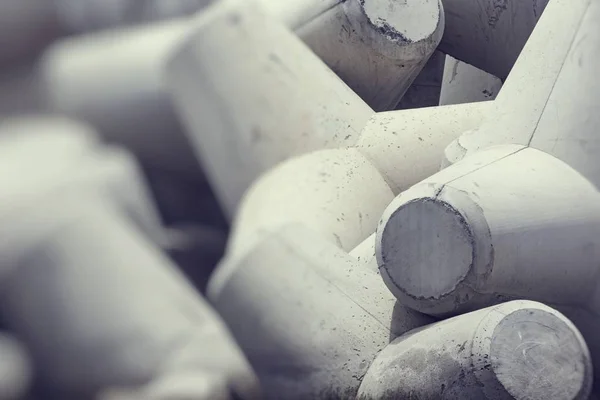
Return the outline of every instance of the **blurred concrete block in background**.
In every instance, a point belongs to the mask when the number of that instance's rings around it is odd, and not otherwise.
[[[181,371],[198,370],[216,374],[244,399],[255,398],[258,386],[243,356],[232,341],[216,315],[157,247],[148,241],[124,215],[103,199],[83,193],[49,195],[46,201],[30,205],[15,221],[28,226],[44,226],[46,234],[28,242],[22,254],[13,258],[14,266],[4,277],[0,304],[7,326],[22,338],[31,352],[39,373],[40,382],[59,398],[85,398],[110,387],[132,387],[144,385],[159,375]]]

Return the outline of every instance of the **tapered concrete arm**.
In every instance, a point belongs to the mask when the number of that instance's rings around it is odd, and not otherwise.
[[[139,27],[115,30],[64,40],[52,46],[45,54],[40,64],[46,88],[48,105],[53,109],[91,121],[108,138],[134,150],[144,163],[201,178],[197,162],[180,127],[162,78],[165,55],[173,49],[190,26],[188,18],[181,19]],[[394,107],[440,40],[443,27],[443,16],[437,0],[395,6],[390,9],[373,8],[369,1],[363,6],[356,0],[347,3],[357,3],[351,7],[337,1],[285,1],[262,0],[261,5],[276,18],[281,19],[289,27],[296,30],[296,34],[366,100],[378,109]],[[388,20],[390,33],[396,29],[408,39],[404,42],[368,22],[380,18]],[[265,87],[274,88],[278,77],[264,83],[259,79],[250,93],[262,92]],[[224,42],[221,52],[237,51],[237,44]],[[404,17],[419,22],[419,27],[397,20]],[[287,59],[281,56],[289,65],[298,62],[297,58]],[[193,71],[185,79],[194,81],[197,72]],[[310,98],[317,98],[322,94],[317,90]],[[253,56],[238,62],[245,65]],[[230,75],[228,79],[238,80],[238,75]],[[364,24],[367,29],[357,29]]]
[[[513,66],[538,20],[544,11],[548,2],[552,4],[553,0],[444,0],[444,5],[446,26],[442,40],[439,47],[441,51],[500,78],[505,79]],[[558,25],[565,24],[561,20]],[[565,5],[570,1],[563,1]]]
[[[257,386],[242,354],[234,345],[221,322],[178,271],[157,249],[144,239],[128,221],[108,204],[100,202],[95,197],[54,197],[20,218],[24,224],[45,226],[49,234],[39,240],[30,242],[28,250],[18,261],[16,267],[2,282],[2,305],[8,326],[20,335],[31,350],[42,381],[63,395],[58,398],[74,398],[78,395],[89,395],[105,387],[142,385],[157,376],[173,371],[207,371],[220,375],[243,398],[254,398]]]
[[[439,170],[441,156],[448,145],[464,131],[479,127],[494,110],[491,102],[425,108],[379,113],[373,116],[365,126],[355,147],[368,158],[382,174],[394,193],[397,194]]]
[[[189,146],[169,101],[162,78],[162,70],[169,53],[190,27],[187,17],[176,20],[139,27],[114,30],[76,37],[57,42],[45,52],[40,62],[40,72],[44,81],[45,101],[50,109],[83,119],[94,125],[107,139],[133,149],[143,163],[171,171],[198,178],[200,166]]]
[[[353,144],[373,111],[291,32],[251,1],[226,0],[208,8],[198,16],[193,32],[175,53],[168,66],[168,79],[175,103],[189,132],[192,144],[205,165],[205,169],[225,210],[231,215],[236,208],[243,193],[255,178],[270,167],[292,156],[324,148],[338,147]]]
[[[354,398],[362,377],[378,352],[393,338],[433,320],[400,306],[374,273],[366,269],[357,268],[352,257],[317,233],[298,225],[288,225],[272,232],[237,259],[226,258],[218,267],[209,284],[208,298],[227,324],[258,375],[267,399],[279,398],[283,392],[289,399],[309,399]]]
[[[440,41],[444,30],[444,16],[442,2],[438,0],[411,0],[407,1],[385,0],[314,1],[306,2],[297,0],[284,2],[273,0],[261,0],[267,10],[271,9],[277,2],[280,16],[285,19],[285,15],[292,15],[295,21],[290,21],[299,37],[358,94],[376,111],[393,110],[433,53]]]
[[[361,400],[389,398],[405,399],[412,398],[426,399],[447,398],[500,400],[505,399],[588,399],[592,385],[592,365],[588,348],[577,328],[564,315],[540,303],[520,300],[506,303],[453,318],[413,331],[393,341],[377,356],[363,379],[357,398]]]
[[[262,234],[286,223],[299,222],[324,235],[341,248],[350,251],[374,231],[379,217],[394,195],[434,173],[439,169],[439,161],[445,146],[463,131],[477,126],[493,108],[491,103],[472,104],[380,113],[371,118],[364,129],[355,148],[347,148],[323,150],[293,158],[280,164],[257,179],[247,192],[234,219],[228,247],[229,255],[237,253],[259,239]]]
[[[600,184],[600,166],[597,160],[596,133],[598,100],[595,94],[599,85],[594,65],[598,62],[597,50],[600,28],[596,22],[600,14],[600,6],[597,2],[585,0],[572,1],[552,0],[549,4],[510,75],[496,99],[497,111],[476,130],[462,136],[446,151],[447,164],[457,161],[466,155],[492,145],[513,143],[532,146],[555,156],[568,163],[596,185]],[[572,93],[583,93],[575,98]]]

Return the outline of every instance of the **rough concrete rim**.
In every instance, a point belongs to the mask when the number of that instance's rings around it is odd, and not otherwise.
[[[474,333],[471,351],[471,360],[474,373],[488,398],[505,398],[507,394],[516,399],[587,399],[591,392],[593,380],[593,372],[589,350],[582,336],[572,322],[559,312],[541,303],[527,300],[516,300],[493,307],[480,322]],[[552,380],[545,379],[546,375],[553,376]]]
[[[414,43],[431,39],[439,27],[440,22],[444,19],[441,3],[437,0],[423,0],[418,2],[410,1],[404,3],[396,0],[386,0],[382,1],[366,0],[358,0],[368,22],[372,27],[390,40],[401,43]]]
[[[547,399],[558,398],[571,399],[582,398],[581,393],[586,391],[586,373],[592,365],[586,366],[585,351],[571,328],[555,315],[539,309],[529,308],[515,311],[501,320],[496,327],[492,338],[490,356],[493,371],[505,390],[516,398],[534,398]],[[512,347],[513,353],[508,350],[507,345]],[[555,372],[546,371],[555,367]],[[553,378],[548,380],[546,374]]]
[[[410,201],[398,208],[384,224],[379,243],[379,254],[382,262],[380,268],[390,283],[408,296],[417,299],[439,299],[453,292],[469,273],[474,261],[473,233],[464,215],[445,201],[430,197],[422,197]],[[434,275],[446,279],[431,280]],[[442,226],[448,230],[441,231]]]

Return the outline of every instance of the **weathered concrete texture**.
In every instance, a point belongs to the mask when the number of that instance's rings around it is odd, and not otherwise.
[[[444,0],[444,6],[446,26],[439,50],[502,79],[506,78],[546,6],[549,0]],[[556,23],[557,28],[561,29],[565,22],[561,21]],[[564,4],[575,3],[567,0]],[[548,44],[553,43],[549,37]]]
[[[375,230],[381,213],[393,198],[393,193],[375,167],[361,154],[355,149],[331,149],[318,151],[288,160],[259,178],[247,193],[232,225],[232,230],[228,245],[229,255],[237,254],[254,245],[262,236],[286,224],[295,222],[304,224],[327,238],[330,242],[347,251],[351,250]]]
[[[170,51],[184,35],[189,26],[188,20],[184,18],[143,27],[129,28],[81,36],[57,42],[46,51],[40,62],[40,67],[48,109],[83,119],[94,125],[103,136],[111,141],[125,146],[136,154],[144,164],[195,177],[202,176],[199,164],[189,146],[188,141],[182,131],[169,99],[162,78],[162,70]]]
[[[356,258],[357,264],[364,268],[371,270],[375,273],[379,274],[379,266],[378,266],[375,254],[375,247],[376,233],[373,233],[361,243],[349,252],[351,256]]]
[[[170,22],[93,34],[62,41],[50,48],[42,61],[41,68],[47,85],[48,103],[51,108],[90,121],[109,139],[125,145],[139,156],[144,164],[161,167],[181,173],[199,174],[198,166],[182,133],[165,90],[161,74],[165,56],[175,45],[189,25],[187,17]],[[439,41],[443,25],[437,1],[429,0],[424,4],[412,4],[383,11],[371,7],[369,1],[364,6],[376,17],[419,16],[428,21],[418,27],[412,26],[404,35],[412,36],[413,42],[400,42],[378,28],[367,24],[365,13],[353,10],[353,15],[346,16],[345,6],[336,1],[336,15],[330,15],[331,3],[321,1],[305,2],[299,1],[283,2],[263,1],[265,8],[297,30],[297,34],[353,87],[361,86],[363,97],[377,97],[377,102],[396,104],[404,89],[399,87],[410,83]],[[86,0],[76,8],[71,8],[71,13],[62,17],[68,21],[105,16],[119,21],[125,17],[125,11],[132,8],[128,16],[136,15],[148,8],[159,7],[153,2],[121,2],[105,4],[96,0]],[[419,40],[424,25],[433,27],[429,40]],[[383,55],[391,47],[395,55]],[[257,85],[252,93],[264,89]],[[357,25],[370,27],[365,32]],[[297,59],[289,59],[287,63],[295,63]],[[62,0],[72,6],[72,0]]]
[[[502,86],[502,82],[498,78],[468,64],[460,61],[450,56],[446,56],[443,77],[443,81],[439,101],[439,105],[459,104],[493,100],[495,99]]]
[[[41,379],[60,398],[84,398],[106,387],[142,385],[158,375],[183,370],[207,371],[220,375],[245,398],[254,398],[257,386],[242,354],[234,345],[221,322],[170,262],[152,245],[116,210],[96,197],[54,195],[26,210],[19,220],[25,225],[45,226],[48,235],[31,242],[3,282],[2,311],[10,329],[18,333],[31,351]]]
[[[243,193],[254,179],[268,168],[292,156],[323,148],[352,145],[373,111],[292,33],[250,1],[232,0],[219,3],[200,14],[195,22],[193,32],[175,53],[168,66],[168,78],[177,109],[186,125],[192,144],[205,166],[205,170],[215,189],[216,194],[230,217],[233,213]]]
[[[353,258],[318,234],[299,225],[288,225],[265,237],[242,257],[224,260],[210,282],[208,294],[210,300],[228,325],[259,377],[267,399],[287,398],[292,399],[348,399],[354,397],[362,379],[374,357],[394,338],[413,328],[432,322],[429,318],[400,306],[375,273],[357,267]]]
[[[513,301],[446,320],[408,333],[392,342],[376,358],[363,379],[357,398],[361,400],[382,399],[452,399],[493,400],[516,399],[520,400],[547,399],[588,399],[592,382],[592,365],[586,344],[574,325],[560,313],[540,303],[528,301]]]
[[[32,379],[33,371],[33,367],[28,352],[19,340],[8,334],[0,334],[0,400],[18,400],[23,399],[29,388]]]
[[[596,128],[598,124],[598,101],[595,94],[600,87],[595,68],[600,59],[596,49],[599,44],[600,27],[596,22],[600,15],[600,4],[594,1],[584,0],[571,1],[553,0],[548,6],[513,70],[496,99],[497,111],[477,129],[460,137],[454,145],[448,148],[446,158],[448,163],[454,162],[466,155],[492,145],[513,143],[532,146],[556,156],[576,169],[596,185],[600,185],[600,164],[597,160],[598,148],[596,136]],[[576,97],[573,93],[582,93]]]
[[[586,338],[595,360],[600,360],[600,343],[596,334],[598,327],[598,263],[600,259],[600,204],[598,190],[575,170],[560,160],[538,150],[518,145],[494,146],[475,154],[427,179],[398,196],[385,211],[377,231],[376,254],[381,274],[389,288],[405,305],[433,315],[444,316],[472,310],[512,298],[525,298],[544,302],[557,307],[575,322]]]
[[[232,231],[227,251],[230,257],[253,245],[261,236],[286,223],[300,222],[322,234],[342,248],[349,252],[375,230],[376,222],[394,194],[398,193],[439,170],[439,160],[445,146],[466,129],[477,126],[491,108],[491,103],[475,104],[428,108],[408,111],[398,111],[376,114],[367,124],[355,148],[327,149],[296,157],[280,164],[257,179],[243,198],[232,226]]]
[[[444,28],[443,6],[439,0],[427,0],[398,2],[394,0],[348,0],[350,1],[320,2],[321,13],[296,26],[295,30],[301,39],[359,95],[376,111],[387,111],[395,108],[404,94],[421,70],[440,42]],[[295,14],[301,12],[300,8],[315,7],[315,1],[304,4],[300,1],[289,1],[282,13]],[[263,0],[266,10],[274,0]]]
[[[493,111],[492,102],[484,103],[437,107],[379,113],[373,116],[366,125],[356,145],[357,149],[368,158],[382,174],[394,193],[397,194],[439,170],[441,156],[444,152],[444,148],[464,131],[478,127],[489,113]]]

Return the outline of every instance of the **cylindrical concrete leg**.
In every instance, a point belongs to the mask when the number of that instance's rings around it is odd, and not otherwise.
[[[479,153],[442,171],[399,195],[384,212],[377,230],[376,253],[380,270],[388,286],[404,304],[431,314],[449,314],[470,309],[480,300],[490,303],[496,301],[497,296],[520,297],[556,304],[583,304],[596,288],[597,262],[600,258],[600,208],[599,195],[594,186],[563,162],[538,150],[516,146],[498,146]]]
[[[176,107],[186,126],[192,144],[205,166],[206,173],[229,216],[233,214],[244,192],[255,178],[272,166],[292,156],[320,149],[353,145],[373,111],[349,88],[296,36],[251,0],[225,0],[207,8],[194,22],[193,32],[174,54],[167,68],[167,77]]]
[[[586,338],[595,360],[600,360],[600,342],[597,337],[599,297],[598,264],[600,260],[600,194],[592,184],[565,163],[541,151],[521,146],[496,146],[470,156],[404,192],[393,201],[383,215],[377,231],[376,254],[382,277],[390,289],[403,304],[432,315],[447,315],[471,310],[512,298],[524,298],[545,302],[559,309],[575,322]]]
[[[596,1],[584,0],[551,0],[546,8],[536,27],[494,102],[496,109],[479,128],[459,137],[449,149],[445,164],[455,162],[468,155],[490,146],[508,144],[532,145],[560,158],[575,166],[589,179],[597,179],[592,175],[600,176],[597,168],[585,168],[589,165],[597,166],[595,153],[586,143],[595,138],[598,81],[596,72],[598,39],[600,28],[596,22],[600,13],[600,6]],[[574,98],[573,93],[582,93]]]
[[[380,399],[447,399],[482,400],[542,400],[547,399],[586,400],[590,394],[592,383],[592,364],[587,346],[577,328],[562,314],[540,303],[529,301],[513,301],[460,316],[418,329],[396,339],[377,356],[363,379],[357,398],[361,400]]]
[[[369,0],[327,1],[309,2],[294,0],[285,2],[288,6],[284,13],[297,14],[297,9],[310,6],[322,10],[320,14],[294,28],[300,38],[345,82],[376,111],[386,111],[394,109],[409,87],[423,68],[441,40],[444,29],[444,16],[442,2],[438,0],[400,1],[392,0]],[[281,3],[277,0],[261,0],[267,6],[274,2]]]
[[[376,354],[394,338],[413,328],[432,322],[430,318],[402,307],[387,290],[377,275],[367,269],[359,268],[352,257],[314,232],[298,225],[288,225],[266,237],[242,257],[224,260],[209,283],[208,297],[227,324],[259,376],[267,399],[309,399],[354,398],[362,377]]]

